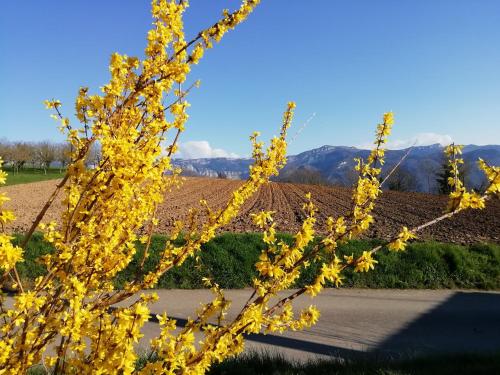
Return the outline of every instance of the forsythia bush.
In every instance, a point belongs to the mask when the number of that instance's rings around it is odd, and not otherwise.
[[[20,292],[10,301],[4,297],[0,300],[0,374],[23,374],[32,366],[41,363],[54,374],[158,374],[203,373],[214,363],[241,352],[244,346],[244,334],[296,330],[311,326],[318,320],[319,312],[314,306],[296,312],[291,300],[304,293],[316,296],[328,281],[341,285],[343,270],[350,267],[359,272],[369,271],[376,264],[375,255],[382,247],[365,250],[361,257],[336,257],[336,246],[367,231],[373,220],[371,213],[381,190],[380,174],[384,159],[384,144],[393,124],[393,113],[386,113],[377,128],[375,146],[367,160],[357,160],[359,177],[353,193],[351,211],[344,216],[327,219],[327,233],[310,252],[303,252],[315,237],[316,209],[309,194],[305,198],[304,209],[307,215],[291,246],[277,240],[271,212],[253,213],[254,222],[264,233],[265,248],[256,267],[260,276],[254,280],[254,292],[233,321],[224,319],[231,304],[216,284],[206,280],[213,293],[213,300],[203,306],[184,328],[176,330],[176,321],[166,315],[158,316],[161,333],[150,342],[156,358],[139,370],[134,366],[138,357],[133,348],[142,336],[141,328],[150,317],[149,303],[159,298],[153,293],[141,294],[144,290],[153,288],[162,274],[181,264],[237,215],[242,204],[285,165],[286,135],[292,119],[295,103],[289,103],[283,119],[280,136],[273,139],[266,151],[256,132],[252,137],[254,163],[250,169],[250,177],[232,196],[224,209],[214,210],[202,201],[207,218],[201,223],[194,209],[188,223],[177,222],[156,269],[115,290],[112,279],[129,264],[136,251],[134,241],[139,240],[146,244],[142,265],[147,258],[151,236],[157,223],[156,208],[168,192],[182,183],[177,169],[172,166],[171,157],[188,118],[186,96],[194,85],[184,86],[192,65],[198,63],[206,50],[249,16],[260,0],[245,0],[233,14],[225,10],[222,19],[187,42],[183,30],[183,16],[188,1],[152,0],[153,28],[148,32],[144,60],[115,53],[110,62],[111,79],[100,94],[90,95],[88,88],[81,88],[75,105],[81,127],[74,127],[62,114],[60,101],[47,101],[72,147],[71,162],[66,174],[36,219],[20,247],[13,245],[4,227],[15,218],[10,211],[0,210],[0,262],[2,281],[12,280]],[[500,192],[500,168],[479,162],[491,183],[483,196],[465,189],[458,177],[460,147],[452,145],[445,150],[450,158],[452,192],[447,213],[412,230],[405,227],[386,246],[391,251],[404,251],[406,243],[425,227],[469,208],[483,208],[487,200]],[[36,229],[43,231],[45,239],[55,247],[55,252],[40,258],[47,269],[47,276],[40,277],[30,289],[24,288],[16,270],[16,263],[23,261],[23,249]],[[321,259],[323,263],[313,283],[278,300],[270,298],[291,287],[312,259]],[[42,224],[44,215],[60,190],[64,191],[65,210],[59,222]],[[85,168],[84,160],[94,144],[100,144],[103,158],[94,169]],[[140,296],[124,307],[113,306],[135,295]],[[183,246],[174,241],[182,232],[185,239]],[[6,174],[0,171],[0,184],[5,183]],[[9,199],[0,192],[0,205]],[[211,324],[214,318],[221,324]]]

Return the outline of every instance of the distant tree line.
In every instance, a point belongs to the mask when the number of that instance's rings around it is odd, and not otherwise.
[[[61,171],[65,169],[71,161],[71,145],[66,142],[55,142],[47,141],[33,142],[0,140],[0,156],[4,162],[4,167],[8,168],[14,173],[18,173],[27,168],[37,169],[46,174],[49,169],[53,168],[57,168]],[[96,144],[85,161],[87,167],[91,168],[98,164],[101,158],[100,147]]]

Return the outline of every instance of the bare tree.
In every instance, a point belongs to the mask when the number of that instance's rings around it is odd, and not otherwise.
[[[96,143],[94,143],[91,148],[85,161],[85,163],[88,168],[92,167],[93,168],[99,164],[101,160],[101,150],[100,146]]]
[[[31,166],[34,169],[38,169],[42,170],[44,169],[43,162],[40,155],[40,143],[28,143],[28,144],[30,155],[28,162]]]
[[[25,142],[15,142],[12,146],[12,160],[15,173],[19,173],[19,170],[23,168],[28,161],[32,160],[32,151],[33,149],[31,145]]]
[[[40,164],[45,174],[47,174],[47,169],[49,169],[51,164],[56,160],[56,145],[48,141],[44,141],[36,144],[36,150],[37,158],[40,162]]]
[[[12,165],[13,163],[13,148],[11,143],[4,139],[3,139],[1,140],[0,141],[0,156],[2,159],[4,163],[4,165]]]
[[[59,166],[60,166],[59,170],[60,172],[68,166],[71,161],[71,145],[68,143],[60,143],[56,145],[56,158],[55,160],[59,162]]]

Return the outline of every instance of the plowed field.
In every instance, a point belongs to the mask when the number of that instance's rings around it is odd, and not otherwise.
[[[245,204],[240,215],[223,230],[237,232],[256,231],[248,214],[262,210],[276,210],[275,219],[279,231],[292,232],[297,231],[304,216],[301,207],[306,193],[311,192],[318,209],[318,229],[321,233],[326,217],[344,214],[350,207],[350,190],[342,187],[329,187],[283,183],[269,183]],[[418,225],[440,215],[446,205],[446,197],[417,193],[384,192],[379,201],[375,213],[376,223],[367,235],[368,237],[387,238],[394,235],[403,224],[409,227]],[[158,227],[158,233],[168,234],[174,220],[185,218],[190,207],[197,207],[200,199],[205,198],[213,208],[221,208],[229,198],[232,191],[240,185],[242,181],[201,178],[188,178],[181,190],[177,190],[168,195],[159,209],[160,223]],[[458,214],[454,219],[445,221],[426,229],[419,238],[456,243],[475,243],[484,241],[500,243],[500,202],[492,199],[484,211],[469,211]],[[12,200],[5,205],[14,210],[18,219],[15,224],[7,229],[11,231],[22,231],[26,230],[55,187],[56,181],[43,182],[5,187],[0,190],[7,193]],[[49,210],[45,221],[57,219],[62,206],[58,204]]]

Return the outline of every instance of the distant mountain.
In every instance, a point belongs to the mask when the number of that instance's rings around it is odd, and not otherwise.
[[[353,171],[355,158],[366,158],[371,151],[352,147],[326,145],[321,147],[290,156],[286,166],[280,174],[286,181],[286,176],[296,175],[298,170],[303,177],[304,169],[317,174],[321,179],[333,184],[344,185],[350,185],[356,180],[356,175]],[[414,147],[401,165],[401,169],[415,177],[415,185],[412,190],[423,192],[437,192],[436,175],[442,171],[444,161],[443,146],[434,143],[434,145]],[[209,159],[194,159],[190,160],[178,159],[173,162],[182,168],[187,174],[211,177],[222,177],[234,179],[244,179],[248,177],[248,167],[252,164],[252,159],[211,158]],[[500,145],[488,145],[484,146],[468,145],[463,148],[463,158],[465,162],[466,180],[466,185],[473,188],[480,188],[484,181],[484,176],[477,166],[476,161],[480,158],[494,165],[500,165]],[[387,150],[386,155],[386,162],[383,167],[382,175],[389,172],[401,159],[408,149],[401,150]]]
[[[246,179],[249,174],[249,167],[252,163],[254,159],[244,158],[203,158],[199,159],[178,159],[174,160],[174,164],[182,168],[183,172],[189,172],[185,174],[209,177],[218,177],[221,175],[231,179]]]

